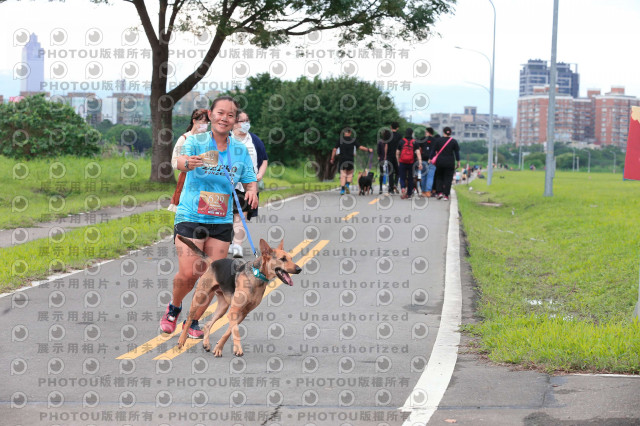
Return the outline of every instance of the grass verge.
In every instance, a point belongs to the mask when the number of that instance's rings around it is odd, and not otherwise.
[[[490,188],[485,181],[477,180],[469,185],[456,186],[461,215],[469,246],[469,259],[480,295],[477,313],[483,321],[476,325],[467,325],[465,329],[478,337],[477,348],[495,362],[519,364],[526,367],[550,371],[640,373],[640,325],[631,318],[638,295],[638,273],[640,234],[632,225],[640,219],[639,183],[622,181],[621,175],[556,172],[553,197],[544,197],[544,171],[497,173]]]
[[[76,213],[94,211],[104,207],[125,205],[129,207],[171,196],[175,188],[175,184],[165,184],[153,183],[149,181],[151,167],[150,160],[122,157],[90,159],[71,157],[64,157],[56,159],[36,159],[26,162],[0,156],[0,168],[11,171],[0,176],[0,183],[2,190],[0,197],[0,229],[34,226],[36,222],[45,222]]]
[[[104,260],[116,258],[130,251],[147,246],[173,233],[173,212],[159,210],[152,212],[138,214],[104,223],[78,228],[67,232],[62,240],[58,242],[45,238],[29,242],[13,247],[0,249],[0,255],[4,261],[0,265],[0,292],[7,292],[29,284],[33,280],[43,279],[54,273],[68,272],[74,269],[82,269]]]
[[[125,157],[90,159],[71,157],[64,157],[56,159],[37,159],[26,162],[0,156],[0,168],[12,171],[0,176],[0,229],[8,229],[33,226],[39,222],[46,222],[77,213],[95,211],[101,208],[123,205],[129,207],[172,197],[176,184],[165,184],[153,183],[149,181],[151,166],[149,159]],[[336,187],[337,180],[330,182],[318,182],[312,177],[305,176],[303,168],[286,167],[276,163],[270,166],[264,179],[266,189],[276,192],[285,197],[311,191],[319,191]]]

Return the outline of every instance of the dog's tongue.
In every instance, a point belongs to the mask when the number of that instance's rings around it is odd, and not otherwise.
[[[285,283],[291,286],[293,286],[293,282],[290,276],[286,271],[279,269],[277,272],[278,277]]]

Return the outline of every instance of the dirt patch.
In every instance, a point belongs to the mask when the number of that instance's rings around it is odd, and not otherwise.
[[[502,205],[501,203],[485,202],[480,202],[479,205],[491,207],[501,207]]]

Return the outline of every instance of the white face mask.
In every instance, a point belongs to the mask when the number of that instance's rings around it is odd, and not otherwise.
[[[250,128],[250,122],[246,121],[248,122],[243,122],[240,124],[240,128],[243,133],[248,133]]]
[[[196,129],[197,133],[199,133],[206,132],[208,128],[208,124],[204,123],[203,123],[196,125]]]

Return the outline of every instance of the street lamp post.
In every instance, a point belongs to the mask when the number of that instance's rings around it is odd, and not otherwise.
[[[455,46],[455,48],[463,50],[469,50],[480,54],[486,58],[489,63],[490,69],[490,101],[489,128],[488,157],[487,180],[487,185],[491,185],[493,170],[493,121],[494,93],[494,79],[495,57],[496,14],[495,6],[492,0],[488,0],[493,8],[494,19],[493,20],[493,33],[492,56],[492,61],[483,53],[476,50]]]
[[[559,0],[554,0],[553,9],[552,41],[551,56],[550,73],[549,96],[547,118],[547,148],[545,174],[545,181],[544,196],[549,197],[553,196],[553,179],[555,175],[555,168],[556,164],[554,152],[555,122],[555,102],[557,75],[556,70],[557,38],[558,14]]]
[[[488,155],[489,159],[488,163],[488,170],[487,185],[491,185],[493,168],[493,164],[492,160],[493,154],[493,128],[494,88],[494,79],[495,57],[495,50],[496,16],[496,12],[494,4],[492,0],[488,0],[492,6],[494,14],[493,27],[492,59],[491,64],[490,89],[490,107],[489,142],[489,150]]]

